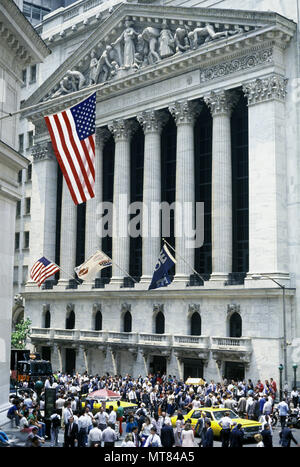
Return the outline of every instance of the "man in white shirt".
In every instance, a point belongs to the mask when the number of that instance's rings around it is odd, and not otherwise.
[[[88,437],[88,433],[89,427],[91,423],[91,419],[89,415],[85,412],[79,417],[78,422],[78,447],[85,447],[87,443]]]
[[[233,422],[231,418],[229,416],[229,412],[226,412],[225,416],[220,419],[219,424],[222,428],[221,433],[222,444],[222,448],[228,448],[229,446],[230,433]]]
[[[90,431],[88,435],[88,447],[101,447],[102,433],[102,431],[98,428],[97,421],[94,420],[93,423],[93,427]]]
[[[110,406],[109,409],[108,419],[108,423],[115,428],[116,420],[116,413],[113,408],[113,406]]]
[[[98,411],[94,417],[94,418],[98,423],[99,428],[103,433],[103,431],[107,426],[108,421],[108,417],[109,417],[107,413],[104,409],[105,408],[101,407],[99,413]]]
[[[108,426],[102,433],[102,442],[104,443],[104,447],[113,447],[115,442],[117,439],[117,435],[115,431],[112,426],[108,425]]]
[[[152,433],[148,437],[144,446],[145,447],[162,447],[161,440],[159,436],[157,435],[155,426],[154,428],[153,426],[150,431]]]

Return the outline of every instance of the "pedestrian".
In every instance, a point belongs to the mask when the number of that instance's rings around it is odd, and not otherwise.
[[[285,399],[283,399],[278,405],[279,416],[280,420],[281,427],[282,431],[285,425],[287,416],[289,412],[289,409],[288,404],[287,404]]]
[[[230,433],[229,443],[229,447],[234,448],[243,448],[244,432],[241,424],[236,424],[232,429]]]
[[[219,422],[219,426],[220,425],[222,429],[221,432],[222,448],[228,448],[229,446],[229,441],[231,428],[233,423],[231,418],[229,417],[230,413],[231,412],[226,412],[224,418],[223,416]]]
[[[256,434],[255,433],[254,438],[257,444],[256,447],[264,447],[263,438],[261,434]]]
[[[116,419],[119,423],[119,433],[120,437],[122,436],[123,432],[122,425],[124,418],[124,409],[121,405],[121,403],[118,399],[117,404]]]
[[[42,437],[38,436],[38,427],[34,426],[32,429],[31,433],[29,433],[26,439],[25,443],[25,447],[32,447],[32,443],[34,439],[35,444],[35,447],[40,446],[45,443],[45,439]]]
[[[130,415],[132,416],[129,416],[128,421],[126,427],[126,433],[131,433],[133,429],[134,426],[138,427],[137,421],[134,420],[134,416]]]
[[[176,447],[180,447],[182,445],[182,441],[181,437],[182,431],[184,427],[184,423],[185,423],[183,414],[180,412],[179,411],[176,422],[175,435],[174,433],[175,441],[175,445]]]
[[[208,448],[213,447],[214,435],[213,431],[211,427],[211,421],[208,419],[206,419],[205,426],[205,435],[202,444],[203,447]]]
[[[164,424],[161,430],[161,436],[160,434],[162,446],[165,448],[171,448],[174,446],[175,442],[174,431],[171,423],[169,422]]]
[[[280,443],[282,447],[290,447],[292,440],[298,447],[300,446],[296,439],[294,438],[292,430],[293,426],[291,423],[288,423],[288,425],[283,427],[282,431],[279,433],[280,439]]]
[[[291,396],[294,409],[295,408],[299,407],[298,406],[299,400],[299,393],[296,387],[295,386],[291,392]]]
[[[137,426],[134,426],[132,430],[132,439],[135,447],[140,447],[144,445],[146,441],[143,444],[141,436],[139,435],[138,428]]]
[[[98,426],[99,428],[102,432],[106,429],[108,421],[108,415],[106,411],[105,412],[104,407],[101,406],[99,411],[95,414],[94,419],[98,422]]]
[[[112,405],[109,406],[108,419],[108,424],[110,424],[113,428],[115,430],[116,421],[117,417],[116,411],[114,411],[114,409]]]
[[[78,443],[78,425],[79,424],[75,423],[73,415],[71,416],[70,416],[68,421],[65,425],[64,440],[64,447],[69,447],[73,448],[75,447],[75,443]]]
[[[87,412],[83,411],[85,412],[82,412],[78,420],[78,447],[85,447],[87,443],[88,437],[89,428],[91,421],[91,419]]]
[[[124,441],[122,443],[121,447],[136,447],[133,441],[133,437],[132,433],[128,433],[125,437]]]
[[[154,427],[152,427],[150,431],[151,431],[151,433],[149,437],[147,439],[144,447],[162,447],[160,436],[156,433],[156,428]]]
[[[102,433],[102,432],[98,427],[97,421],[95,419],[92,423],[93,427],[89,432],[88,437],[88,447],[101,447]]]
[[[57,408],[55,411],[50,417],[51,429],[50,427],[51,439],[51,447],[58,446],[58,437],[59,431],[61,424],[61,418],[59,414],[59,410]]]
[[[182,443],[182,447],[193,447],[195,446],[194,441],[194,432],[192,428],[190,423],[186,422],[181,434]]]
[[[106,429],[102,432],[102,442],[104,443],[104,447],[114,447],[114,444],[117,439],[117,436],[115,431],[114,426],[108,423],[108,425]]]
[[[150,436],[151,432],[152,425],[149,417],[145,417],[145,420],[141,427],[140,434],[142,442],[142,446],[143,448],[145,444],[148,437]]]
[[[270,428],[270,426],[267,422],[264,426],[264,428],[261,433],[263,439],[262,440],[265,448],[266,447],[271,448],[273,447],[272,434]]]

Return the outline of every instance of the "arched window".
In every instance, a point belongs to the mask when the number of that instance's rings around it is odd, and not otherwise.
[[[124,332],[131,332],[132,330],[132,317],[130,312],[128,311],[126,311],[126,312],[123,319],[124,328]]]
[[[51,319],[51,315],[49,310],[46,310],[44,318],[44,327],[46,328],[50,328]]]
[[[191,317],[191,335],[200,336],[201,334],[201,318],[199,313],[195,311]]]
[[[158,334],[164,334],[165,332],[165,319],[164,315],[161,311],[156,315],[155,324],[155,333]]]
[[[66,319],[66,329],[74,329],[75,325],[75,314],[73,310],[72,310],[68,312]]]
[[[100,310],[98,310],[95,315],[95,316],[94,324],[95,330],[99,331],[102,330],[102,314]]]
[[[229,327],[229,337],[240,338],[242,335],[242,320],[240,315],[241,314],[234,312],[230,318]]]

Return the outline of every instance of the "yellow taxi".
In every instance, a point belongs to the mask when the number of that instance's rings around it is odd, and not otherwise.
[[[219,423],[222,418],[227,414],[236,424],[241,424],[244,432],[244,439],[249,439],[253,438],[255,434],[259,433],[262,429],[262,424],[256,421],[241,418],[232,410],[224,408],[214,407],[205,408],[193,409],[184,416],[184,420],[186,421],[190,418],[192,427],[194,430],[198,420],[200,418],[203,411],[206,413],[206,417],[210,419],[211,423],[211,427],[214,433],[215,438],[220,438],[220,433],[222,429]],[[173,416],[171,419],[173,428],[176,426],[177,416]]]
[[[103,401],[95,399],[96,400],[84,399],[83,397],[82,402],[82,408],[83,408],[87,405],[91,405],[92,407],[92,411],[95,412],[99,411],[99,410],[102,405]],[[124,408],[124,415],[126,416],[130,411],[134,412],[137,410],[138,406],[139,405],[131,403],[124,401],[120,401],[120,406]],[[111,405],[115,411],[117,411],[118,406],[116,400],[112,400],[114,401],[105,401],[105,406],[107,410]]]

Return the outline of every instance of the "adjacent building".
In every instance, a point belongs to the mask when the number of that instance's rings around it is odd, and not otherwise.
[[[0,256],[1,268],[0,275],[1,285],[0,302],[1,306],[0,327],[0,420],[6,420],[6,413],[8,406],[10,357],[11,313],[13,297],[13,286],[12,282],[13,274],[16,204],[21,200],[21,194],[18,183],[18,172],[26,169],[28,165],[28,160],[18,152],[18,116],[14,116],[0,120],[0,211],[2,224],[0,231]],[[0,57],[0,117],[4,117],[17,111],[20,103],[21,71],[24,66],[31,65],[40,62],[49,54],[49,50],[12,0],[2,0],[0,7],[0,34],[1,38]]]
[[[299,267],[299,121],[299,40],[296,2],[244,1],[242,9],[238,1],[184,1],[175,1],[121,2],[82,1],[46,16],[38,31],[54,52],[41,68],[42,84],[26,99],[25,106],[39,105],[25,114],[35,129],[32,156],[29,253],[28,266],[43,255],[61,265],[61,274],[47,282],[41,290],[29,279],[24,290],[25,313],[33,322],[31,341],[44,357],[51,359],[54,369],[136,375],[159,370],[179,377],[198,376],[220,380],[221,376],[254,379],[279,378],[279,364],[284,364],[284,378],[292,381],[292,364],[299,361],[298,343],[300,338]],[[53,153],[43,117],[76,104],[93,92],[97,92],[96,141],[96,198],[76,207],[72,202]],[[156,236],[131,237],[128,232],[118,235],[116,221],[126,226],[134,213],[128,214],[129,204],[143,200],[142,230],[147,231],[146,213],[156,202],[178,203],[170,215],[170,232],[166,236],[160,231],[161,211],[152,211],[151,224],[157,226]],[[79,285],[68,277],[97,247],[113,257],[114,265],[91,283]],[[176,264],[171,285],[151,292],[148,288],[164,237],[175,248]],[[192,230],[196,211],[181,207],[204,203],[204,244],[191,249],[187,238],[179,234],[184,229]],[[113,237],[99,237],[100,202],[113,202],[119,213],[112,226]],[[124,276],[125,269],[138,283]]]

